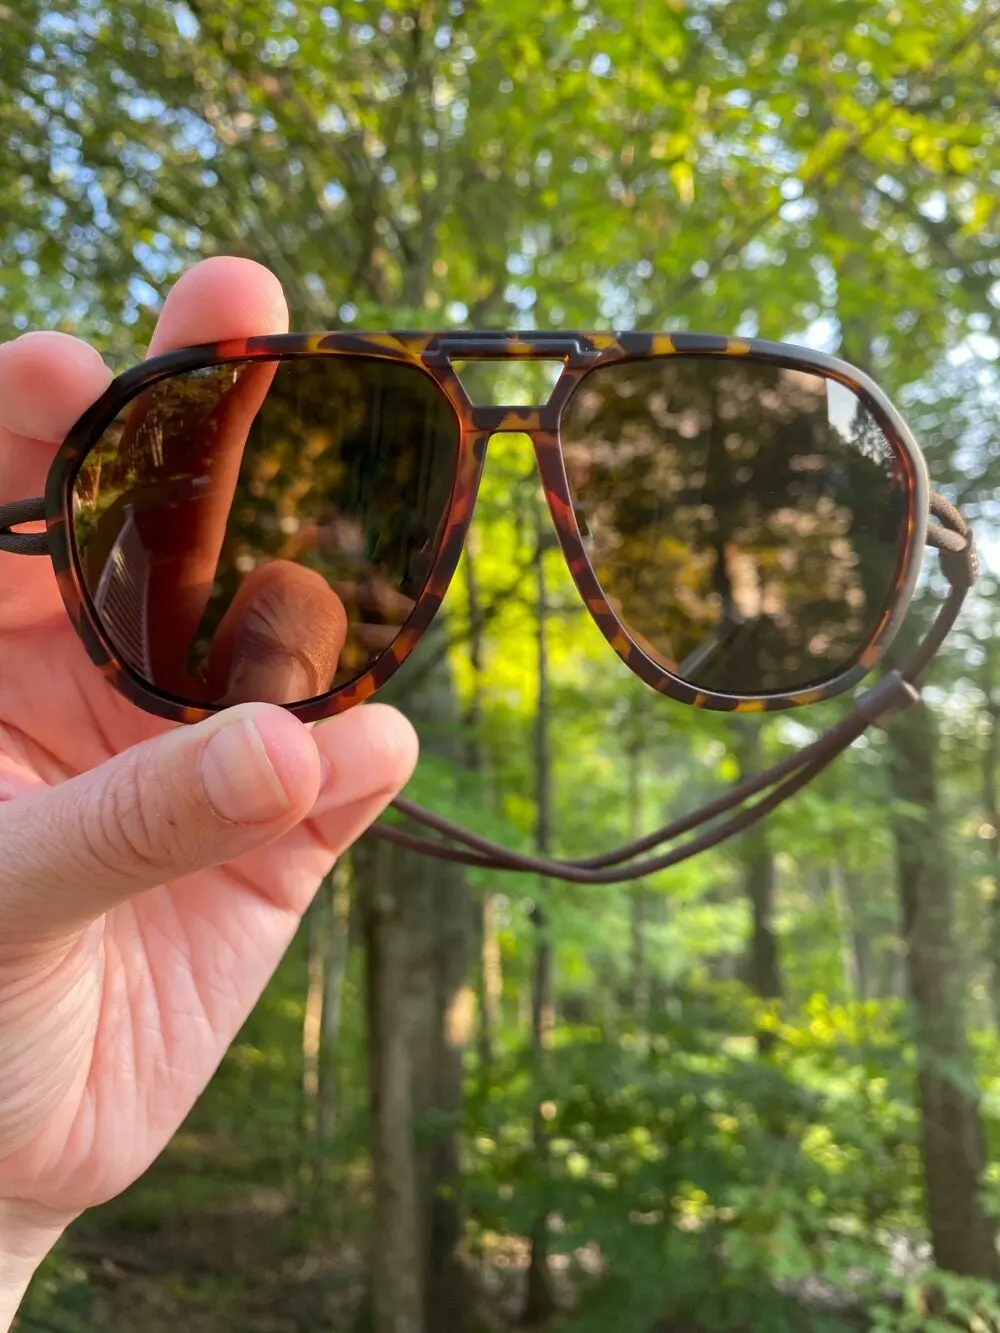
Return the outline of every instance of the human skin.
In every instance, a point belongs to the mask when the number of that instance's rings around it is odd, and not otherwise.
[[[312,728],[271,704],[241,703],[195,726],[177,727],[151,717],[119,697],[89,660],[66,615],[48,561],[0,553],[0,1114],[0,1331],[6,1330],[40,1262],[75,1216],[121,1192],[152,1163],[189,1112],[277,966],[324,875],[407,781],[417,758],[416,737],[404,717],[384,705],[366,704]],[[57,444],[112,377],[96,351],[68,335],[39,331],[0,346],[0,503],[40,493]],[[189,344],[284,331],[286,304],[274,275],[249,261],[217,257],[190,269],[168,294],[149,353]]]

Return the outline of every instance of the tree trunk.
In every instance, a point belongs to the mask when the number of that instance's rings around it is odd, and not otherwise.
[[[745,890],[752,909],[752,929],[747,970],[748,983],[755,994],[764,999],[780,999],[784,992],[781,973],[778,941],[774,929],[776,875],[768,828],[762,820],[742,834],[739,840]],[[741,778],[754,774],[762,768],[760,726],[747,719],[736,718],[737,750]],[[774,1033],[762,1030],[758,1035],[758,1046],[762,1053],[773,1047]]]
[[[343,996],[350,946],[351,874],[350,852],[341,857],[324,889],[329,902],[326,940],[325,979],[320,1050],[318,1098],[318,1130],[320,1141],[327,1146],[331,1143],[335,1135],[339,1098],[337,1057],[343,1008]]]
[[[356,894],[365,901],[369,971],[369,1025],[372,1073],[373,1143],[376,1210],[371,1279],[375,1333],[465,1333],[472,1305],[468,1278],[461,1259],[463,1224],[459,1151],[463,1052],[470,1035],[475,998],[468,981],[471,962],[472,914],[470,896],[462,869],[364,839],[355,850]],[[405,667],[385,693],[402,706],[421,734],[422,749],[459,763],[463,756],[455,739],[458,711],[445,658],[438,670],[421,680],[419,691],[405,688]],[[401,1279],[397,1270],[412,1263],[417,1273]],[[443,626],[427,634],[433,640],[443,633]]]
[[[486,891],[483,897],[480,914],[480,1006],[478,1039],[481,1064],[486,1078],[495,1058],[495,1045],[502,1022],[503,970],[497,915],[497,895]]]
[[[889,722],[891,806],[890,817],[895,839],[904,951],[903,972],[915,1019],[926,1211],[935,1261],[942,1269],[995,1281],[1000,1277],[994,1228],[983,1207],[981,1184],[987,1158],[975,1071],[968,1044],[955,938],[954,889],[937,788],[938,730],[934,714],[922,701]],[[861,367],[871,369],[871,339],[862,317],[849,324],[843,320],[841,353]],[[917,631],[911,614],[893,647],[890,663],[903,661],[915,650]],[[850,210],[855,201],[842,195],[846,227],[855,225]],[[861,573],[864,578],[868,562],[862,562]]]
[[[775,869],[767,832],[758,827],[745,834],[744,866],[746,890],[752,906],[753,926],[749,964],[750,985],[757,995],[766,999],[780,998],[783,993],[777,938],[773,926],[775,887]]]
[[[649,910],[649,892],[641,881],[637,881],[630,889],[631,927],[631,1007],[637,1035],[647,1034],[650,1014],[650,975],[646,933]],[[628,791],[627,839],[632,842],[643,834],[642,802],[642,740],[638,730],[640,719],[632,718],[636,730],[628,745],[627,764]]]
[[[307,992],[302,1035],[302,1088],[305,1108],[304,1117],[306,1132],[311,1140],[317,1133],[319,1113],[319,1092],[323,1010],[324,1004],[326,943],[328,932],[328,905],[324,891],[322,887],[311,905],[307,916],[308,946]]]
[[[998,770],[1000,766],[1000,640],[992,636],[983,646],[985,655],[983,677],[983,691],[985,695],[989,729],[983,757],[982,794],[984,821],[989,825],[988,838],[989,871],[992,883],[990,935],[990,957],[994,1021],[1000,1028],[1000,796],[998,792]]]
[[[536,936],[531,998],[531,1040],[537,1092],[533,1113],[532,1127],[537,1176],[543,1183],[543,1197],[549,1169],[548,1135],[543,1112],[546,1066],[555,1025],[552,946],[548,936],[548,922],[542,906],[536,904],[533,916]],[[548,1232],[550,1211],[543,1204],[531,1228],[527,1287],[522,1322],[529,1327],[546,1323],[558,1309],[549,1264]]]
[[[365,842],[355,849],[358,878],[366,886],[363,897],[367,964],[367,1000],[371,1094],[371,1128],[374,1186],[374,1235],[370,1263],[370,1298],[374,1333],[432,1333],[425,1319],[425,1233],[418,1192],[418,1166],[415,1133],[409,1025],[407,1019],[409,945],[405,916],[408,881],[397,874],[393,850],[383,843]]]
[[[631,966],[632,972],[631,1005],[637,1031],[644,1034],[648,1029],[650,1010],[650,974],[646,933],[649,910],[649,893],[640,883],[630,890],[631,906]]]
[[[974,1068],[967,1042],[959,960],[955,944],[954,897],[946,839],[942,825],[937,786],[938,730],[933,712],[923,703],[912,707],[890,724],[892,790],[895,802],[892,818],[896,841],[908,988],[915,1012],[927,1217],[936,1264],[945,1270],[995,1281],[1000,1279],[994,1228],[985,1210],[980,1191],[987,1158]]]
[[[479,1003],[478,1010],[477,1045],[483,1078],[487,1078],[494,1059],[494,1044],[500,1025],[500,1007],[502,991],[502,967],[496,919],[495,896],[488,887],[474,906],[473,936],[478,958],[477,974]],[[476,570],[476,545],[474,535],[470,532],[462,562],[464,570],[469,622],[469,664],[473,681],[465,716],[466,738],[466,763],[471,772],[485,777],[488,766],[480,735],[482,720],[482,684],[485,617]]]
[[[470,1316],[470,1282],[462,1264],[463,1219],[460,1153],[463,1053],[471,1037],[475,1002],[469,978],[471,960],[470,895],[461,869],[423,860],[419,872],[405,879],[409,910],[411,1037],[414,1124],[418,1145],[418,1180],[425,1232],[425,1304],[427,1333],[464,1333]]]
[[[468,609],[469,629],[468,643],[472,685],[464,719],[466,732],[466,765],[472,772],[481,773],[485,767],[480,736],[482,721],[482,692],[484,615],[476,570],[476,561],[473,536],[470,532],[462,560]]]
[[[535,930],[535,947],[531,1002],[531,1037],[537,1092],[533,1116],[533,1139],[538,1177],[545,1183],[548,1173],[548,1137],[542,1112],[547,1059],[555,1024],[554,1001],[553,956],[546,915],[541,904],[536,901],[532,917]],[[536,775],[536,847],[544,855],[553,849],[553,800],[549,728],[548,599],[545,573],[543,530],[539,514],[535,563],[537,586],[537,665],[538,695],[534,743]],[[542,1206],[531,1230],[527,1291],[522,1319],[527,1326],[545,1323],[557,1310],[548,1258],[548,1209]]]
[[[863,911],[864,891],[857,873],[838,863],[833,867],[833,881],[837,895],[844,936],[845,981],[851,999],[863,1002],[873,997],[874,961],[872,943],[867,929]]]

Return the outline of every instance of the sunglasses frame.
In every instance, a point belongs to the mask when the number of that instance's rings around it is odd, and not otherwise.
[[[205,344],[158,355],[120,374],[75,424],[55,457],[47,478],[44,505],[49,552],[65,607],[89,655],[118,692],[146,711],[177,722],[196,722],[219,711],[216,707],[191,705],[153,687],[122,660],[108,640],[82,578],[72,525],[74,482],[86,455],[124,406],[143,389],[185,372],[238,361],[340,357],[377,359],[410,366],[430,377],[451,405],[459,427],[459,446],[450,500],[437,552],[422,594],[391,645],[361,675],[322,696],[285,706],[302,720],[311,721],[336,714],[370,698],[409,657],[436,614],[457,568],[473,513],[490,437],[499,433],[525,433],[531,440],[558,541],[574,582],[599,630],[620,658],[637,676],[664,696],[697,708],[744,713],[777,711],[815,703],[847,691],[881,661],[899,629],[916,586],[927,533],[929,488],[926,464],[915,438],[882,390],[864,373],[840,359],[784,343],[724,336],[680,333],[586,333],[402,332],[332,332],[273,334]],[[563,409],[585,376],[598,366],[680,356],[688,358],[740,358],[819,375],[853,390],[877,422],[894,450],[897,467],[907,486],[908,528],[888,600],[870,639],[850,665],[817,686],[782,693],[742,696],[699,689],[677,676],[677,667],[623,625],[601,589],[579,533],[563,461],[559,431]],[[547,402],[537,407],[477,406],[468,395],[452,362],[525,359],[564,363]]]

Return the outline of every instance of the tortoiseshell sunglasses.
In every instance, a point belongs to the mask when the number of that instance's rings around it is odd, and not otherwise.
[[[181,350],[149,360],[119,376],[75,426],[53,462],[44,498],[0,507],[0,549],[51,554],[66,607],[91,656],[121,693],[149,712],[188,723],[239,700],[268,700],[313,721],[368,699],[414,650],[438,609],[461,556],[491,435],[514,431],[530,436],[556,534],[577,589],[613,650],[653,689],[692,706],[741,712],[782,709],[825,699],[851,687],[884,657],[911,599],[926,542],[944,529],[928,519],[932,503],[923,456],[903,420],[873,381],[841,360],[780,343],[690,334],[336,332],[256,337]],[[558,373],[544,401],[528,407],[484,404],[469,394],[475,363],[498,360],[555,363]],[[44,517],[46,534],[13,531]]]

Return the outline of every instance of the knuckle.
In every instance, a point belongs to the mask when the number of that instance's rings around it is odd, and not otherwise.
[[[162,790],[140,754],[124,759],[113,781],[106,786],[98,798],[95,818],[86,822],[90,829],[90,853],[108,870],[120,870],[125,866],[155,869],[166,868],[176,864],[179,849],[175,823],[167,818],[162,803]]]

